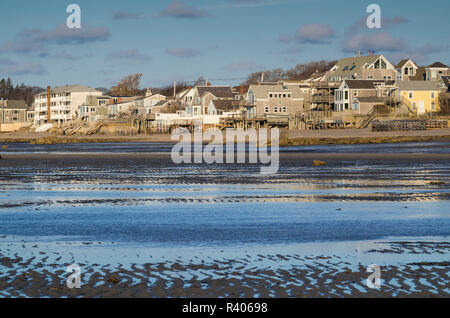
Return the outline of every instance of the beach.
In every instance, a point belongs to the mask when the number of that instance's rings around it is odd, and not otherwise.
[[[280,171],[275,175],[260,175],[258,164],[174,164],[170,157],[171,143],[129,143],[53,145],[11,144],[0,153],[0,297],[231,297],[278,297],[282,298],[315,297],[449,297],[450,214],[449,194],[450,176],[448,165],[450,157],[450,143],[443,141],[395,144],[290,146],[280,150]],[[68,289],[66,267],[73,264],[81,267],[81,289]],[[381,268],[381,287],[376,289],[367,286],[368,268],[373,263]],[[314,160],[324,160],[325,166],[312,166]]]

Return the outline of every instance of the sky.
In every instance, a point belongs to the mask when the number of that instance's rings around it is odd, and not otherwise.
[[[193,82],[201,75],[217,85],[234,85],[244,81],[248,73],[275,68],[291,68],[297,64],[320,60],[334,60],[355,55],[358,50],[365,52],[371,50],[384,55],[394,64],[404,58],[411,58],[420,65],[427,65],[437,61],[450,65],[449,0],[420,1],[412,0],[388,0],[190,0],[169,1],[139,0],[70,0],[17,0],[2,2],[2,18],[0,22],[0,78],[10,77],[15,84],[23,83],[42,87],[81,84],[93,87],[111,87],[128,74],[143,73],[141,87],[159,87],[169,85],[175,81]],[[66,12],[67,6],[74,3],[81,8],[81,29],[67,29],[66,21],[70,14]],[[371,13],[367,13],[367,7],[374,2],[381,8],[381,29],[368,29],[366,22]]]

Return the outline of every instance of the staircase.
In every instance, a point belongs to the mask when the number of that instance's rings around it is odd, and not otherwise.
[[[367,128],[374,119],[376,115],[375,110],[373,107],[372,109],[358,124],[358,128]]]

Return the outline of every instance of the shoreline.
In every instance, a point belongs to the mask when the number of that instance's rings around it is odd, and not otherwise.
[[[339,131],[334,130],[322,131],[280,131],[280,147],[309,145],[356,144],[406,143],[411,142],[444,141],[450,141],[450,129],[444,129],[424,131],[392,132],[371,132],[367,130],[362,130],[351,129]],[[0,135],[0,144],[25,143],[42,145],[61,144],[106,143],[168,143],[175,144],[177,141],[172,140],[170,134],[122,136],[96,135],[90,136],[62,136],[45,133],[4,133]],[[209,143],[211,140],[204,140],[203,143]]]

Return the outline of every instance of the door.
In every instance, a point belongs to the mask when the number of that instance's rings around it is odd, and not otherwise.
[[[418,113],[420,114],[424,114],[425,112],[425,106],[424,101],[419,101]]]

